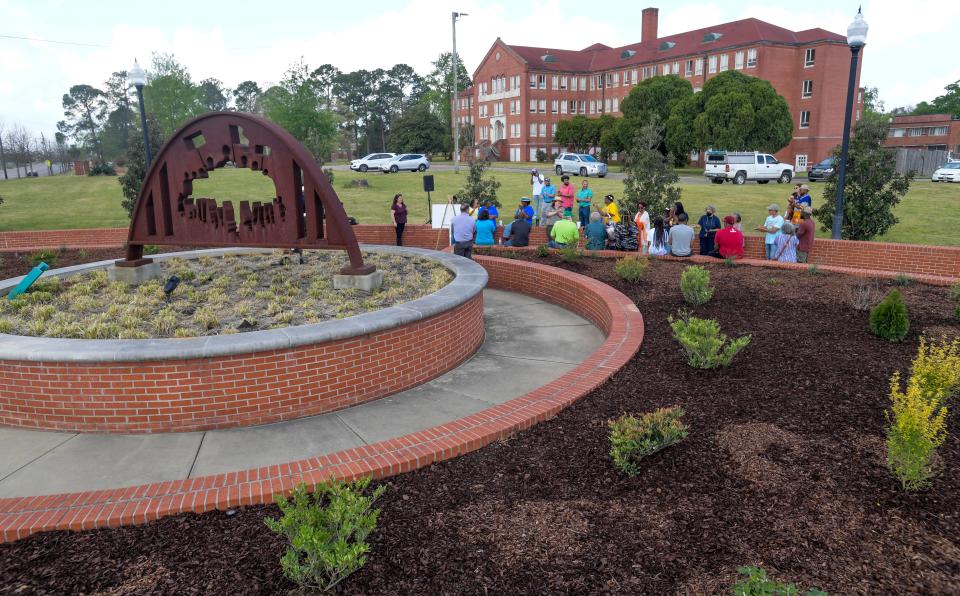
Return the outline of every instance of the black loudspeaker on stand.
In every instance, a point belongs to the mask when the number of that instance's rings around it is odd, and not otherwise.
[[[431,200],[430,193],[435,190],[434,183],[434,175],[423,175],[423,190],[427,193],[428,207],[428,218],[426,222],[428,224],[432,224],[432,205]]]

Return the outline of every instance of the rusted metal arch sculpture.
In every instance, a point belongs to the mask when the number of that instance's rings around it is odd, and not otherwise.
[[[340,272],[351,275],[367,275],[376,268],[364,264],[358,244],[342,204],[326,177],[311,156],[295,138],[278,125],[252,114],[232,112],[214,112],[197,117],[180,128],[163,146],[152,164],[142,186],[132,215],[125,261],[116,262],[118,266],[133,267],[151,262],[143,257],[143,245],[229,246],[316,249],[344,249],[351,263]],[[223,167],[228,163],[262,172],[273,180],[277,196],[268,201],[239,201],[239,219],[231,201],[224,201],[220,206],[214,198],[193,198],[193,180],[208,177],[210,171]]]

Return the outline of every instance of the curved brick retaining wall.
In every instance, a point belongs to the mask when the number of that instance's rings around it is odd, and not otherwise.
[[[458,275],[453,282],[431,296],[383,310],[320,324],[225,336],[179,340],[82,340],[20,337],[0,334],[0,425],[46,430],[139,433],[204,430],[262,424],[314,415],[356,405],[417,386],[455,367],[475,352],[484,339],[482,290],[488,277],[481,267],[465,259],[420,249],[380,249],[413,253],[438,259]],[[205,251],[196,254],[221,254],[228,251]]]
[[[399,474],[472,451],[550,418],[606,381],[638,352],[643,338],[643,319],[635,304],[621,293],[597,280],[534,263],[482,256],[476,259],[490,274],[490,287],[534,295],[587,316],[606,333],[606,340],[592,355],[565,375],[525,395],[458,420],[393,439],[322,456],[259,468],[176,481],[82,493],[0,499],[0,540],[15,540],[36,532],[58,529],[78,530],[143,523],[162,517],[188,511],[199,512],[274,501],[272,495],[289,491],[302,481],[310,485],[332,477],[348,479],[364,476],[379,478]]]
[[[931,279],[939,277],[948,280],[960,279],[960,247],[933,246],[893,243],[833,240],[818,238],[810,257],[810,264],[840,268],[924,276]],[[70,248],[119,247],[126,241],[127,229],[85,229],[18,232],[0,232],[0,251],[27,251],[65,246]],[[448,230],[435,230],[426,225],[407,225],[404,237],[406,245],[437,250],[445,248],[449,242]],[[352,227],[360,243],[393,245],[395,240],[393,227],[388,225],[360,225]],[[745,254],[748,259],[762,260],[764,256],[763,238],[759,236],[747,236]],[[533,228],[530,240],[532,246],[547,243],[546,228]]]

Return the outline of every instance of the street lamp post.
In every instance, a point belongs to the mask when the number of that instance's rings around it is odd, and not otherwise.
[[[842,233],[844,202],[844,192],[852,113],[857,68],[858,54],[865,44],[868,29],[868,25],[863,19],[862,13],[859,9],[848,29],[847,41],[851,51],[851,64],[850,68],[841,152],[837,184],[835,208],[832,230],[832,239],[841,239]]]
[[[136,88],[138,100],[140,116],[146,160],[146,165],[148,169],[152,161],[152,155],[149,140],[143,95],[143,88],[146,83],[146,76],[144,71],[135,59],[134,65],[128,73],[128,81]]]
[[[458,118],[458,78],[456,40],[456,23],[459,17],[468,16],[467,13],[452,12],[452,36],[453,40],[452,55],[452,67],[453,91],[451,104],[452,114],[451,119],[454,145],[453,160],[455,173],[459,173],[459,141]]]

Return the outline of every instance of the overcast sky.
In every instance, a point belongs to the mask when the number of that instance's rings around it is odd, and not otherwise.
[[[666,2],[547,0],[533,2],[485,0],[404,0],[326,3],[294,0],[209,2],[170,0],[159,2],[0,0],[0,35],[90,44],[76,45],[0,38],[0,121],[22,123],[35,132],[51,133],[62,116],[61,98],[71,85],[85,82],[99,87],[112,71],[129,69],[135,57],[147,64],[152,52],[171,52],[188,67],[195,81],[215,76],[231,87],[248,78],[263,84],[277,81],[289,65],[301,57],[312,67],[328,62],[345,71],[407,63],[424,75],[437,55],[451,47],[450,13],[454,10],[470,14],[458,23],[458,50],[471,73],[497,36],[512,44],[578,49],[600,42],[614,46],[640,41],[640,12],[644,6],[660,4],[659,35],[663,36],[752,16],[794,30],[818,27],[844,34],[859,2],[839,0],[807,0],[795,3],[695,1]],[[862,3],[865,17],[870,26],[861,83],[877,87],[888,108],[933,99],[949,83],[960,79],[960,63],[956,52],[960,18],[955,2],[944,0],[868,0]]]

